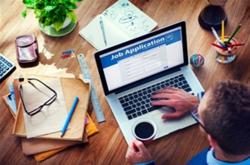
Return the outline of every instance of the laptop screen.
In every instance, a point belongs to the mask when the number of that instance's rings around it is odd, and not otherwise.
[[[158,73],[167,70],[184,63],[184,57],[182,37],[182,28],[183,27],[179,26],[172,29],[147,38],[108,52],[100,55],[100,61],[106,81],[107,87],[109,91],[119,88],[137,81]]]

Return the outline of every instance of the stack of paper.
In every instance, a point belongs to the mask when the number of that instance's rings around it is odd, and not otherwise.
[[[45,83],[52,88],[57,92],[57,98],[55,102],[56,107],[52,107],[48,106],[48,109],[44,110],[40,115],[43,113],[43,118],[35,115],[36,117],[31,119],[24,111],[18,90],[19,83],[16,79],[14,82],[14,97],[9,95],[3,97],[3,98],[15,120],[14,133],[15,134],[22,137],[22,147],[24,155],[34,155],[34,157],[37,161],[41,161],[48,158],[65,149],[70,146],[82,143],[86,143],[89,137],[98,132],[98,130],[96,126],[90,117],[86,112],[88,107],[90,90],[89,85],[84,83],[80,79],[64,78],[60,78],[60,79],[48,77],[38,77],[42,78]],[[77,95],[79,94],[80,101],[70,122],[70,126],[65,135],[66,137],[62,138],[60,137],[61,133],[57,132],[62,128],[63,124],[61,125],[60,119],[64,121],[69,109],[70,104],[72,104],[73,96]],[[27,102],[27,109],[38,105],[34,105],[34,101],[40,99],[44,99],[43,101],[47,99],[46,96],[43,96],[36,94],[36,96],[27,84],[23,84],[23,99],[26,104]],[[49,128],[45,121],[54,119],[56,121],[48,121],[50,124],[55,123],[56,127]],[[45,94],[48,94],[47,89],[43,89],[44,87],[39,87],[39,90]],[[18,109],[15,109],[15,106],[9,106],[14,104],[17,104]],[[75,85],[75,89],[71,89],[72,83]],[[29,93],[33,97],[28,97],[25,95]],[[40,131],[36,132],[36,125]],[[40,119],[40,122],[35,121],[35,119]],[[52,108],[50,112],[50,108]],[[31,137],[33,138],[26,138]]]

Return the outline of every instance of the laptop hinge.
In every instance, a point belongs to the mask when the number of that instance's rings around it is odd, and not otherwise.
[[[181,70],[181,67],[177,68],[171,69],[167,71],[161,72],[157,74],[144,79],[140,80],[136,82],[125,86],[121,88],[117,89],[117,91],[113,92],[116,94],[126,91],[130,89],[138,86],[142,84],[144,84],[157,79],[162,77],[166,75],[168,75]]]

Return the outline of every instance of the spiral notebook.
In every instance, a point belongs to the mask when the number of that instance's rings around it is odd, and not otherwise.
[[[138,8],[129,1],[127,0],[119,0],[103,12],[95,17],[90,23],[78,33],[89,42],[93,46],[98,50],[101,50],[118,44],[126,41],[146,34],[152,30],[157,26],[157,23],[151,18]]]

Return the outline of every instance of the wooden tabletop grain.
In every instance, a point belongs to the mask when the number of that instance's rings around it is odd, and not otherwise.
[[[78,23],[74,31],[65,37],[57,38],[48,37],[39,30],[37,21],[34,17],[34,15],[31,11],[26,18],[22,18],[20,13],[24,8],[22,1],[10,0],[1,0],[0,11],[0,52],[10,58],[17,66],[16,71],[5,81],[0,84],[0,95],[2,96],[8,93],[8,82],[21,74],[58,75],[72,75],[79,76],[80,70],[77,61],[75,57],[64,59],[61,58],[62,51],[69,49],[73,49],[78,53],[84,53],[87,57],[87,61],[90,67],[92,77],[107,121],[98,125],[100,132],[89,139],[89,143],[72,147],[42,162],[42,164],[65,164],[120,165],[127,164],[125,161],[125,154],[127,149],[127,145],[116,121],[105,99],[98,74],[93,55],[96,50],[77,33],[85,26],[99,13],[115,2],[115,0],[83,0],[76,11],[78,18]],[[155,20],[158,24],[158,28],[173,24],[184,19],[187,24],[187,29],[188,49],[189,57],[195,53],[201,53],[205,58],[205,63],[203,67],[199,69],[193,69],[196,75],[206,90],[218,80],[233,79],[246,83],[250,83],[250,0],[231,0],[226,3],[224,7],[228,17],[228,23],[225,29],[226,34],[230,34],[240,22],[242,27],[236,38],[241,41],[247,43],[239,50],[237,59],[233,63],[226,65],[217,63],[215,59],[216,55],[215,50],[211,47],[210,43],[214,41],[213,35],[209,32],[204,30],[199,26],[197,18],[200,12],[208,3],[206,0],[132,0],[133,3]],[[162,138],[148,145],[148,147],[158,165],[180,165],[184,164],[193,156],[208,145],[205,135],[199,131],[199,127],[195,125]],[[11,134],[14,120],[8,110],[2,99],[0,99],[0,164],[36,164],[36,161],[31,157],[24,156],[21,149],[20,140]],[[31,68],[20,68],[16,60],[15,39],[18,35],[27,34],[35,34],[38,40],[40,56],[40,62],[38,66]],[[94,119],[94,113],[90,114]]]

